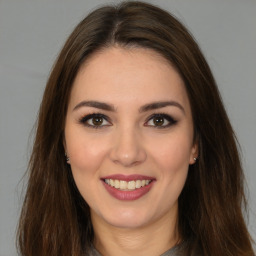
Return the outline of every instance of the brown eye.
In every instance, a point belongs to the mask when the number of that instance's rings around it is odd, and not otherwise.
[[[150,116],[148,120],[145,124],[147,126],[153,127],[156,128],[167,128],[177,123],[177,121],[173,119],[170,115],[164,114],[152,114],[154,115]]]
[[[103,124],[103,118],[101,117],[96,117],[92,118],[92,124],[96,126],[99,126]]]
[[[163,117],[155,117],[154,119],[153,117],[153,122],[155,126],[162,126],[163,125],[165,121]]]
[[[109,118],[102,114],[90,114],[80,119],[80,123],[91,128],[101,128],[106,126],[110,126],[111,125],[111,121],[110,123]]]

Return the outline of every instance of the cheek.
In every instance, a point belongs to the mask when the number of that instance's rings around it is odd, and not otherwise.
[[[178,133],[174,133],[169,136],[162,139],[158,138],[153,140],[155,145],[153,148],[153,142],[149,148],[151,148],[150,155],[151,160],[150,165],[155,170],[157,181],[156,185],[156,189],[157,193],[154,194],[153,200],[155,203],[157,208],[160,209],[159,214],[163,213],[165,211],[172,209],[177,202],[179,196],[184,186],[187,177],[188,171],[190,154],[191,150],[191,141],[189,136],[187,136],[183,133],[178,136]]]
[[[173,135],[163,139],[158,139],[154,141],[154,146],[150,146],[151,150],[150,153],[155,162],[159,165],[161,169],[169,174],[171,174],[177,171],[187,170],[189,165],[190,157],[192,148],[191,145],[191,140],[185,134],[177,135],[173,134]]]
[[[99,140],[93,139],[93,136],[85,136],[84,132],[70,133],[66,132],[66,145],[67,149],[70,159],[70,163],[73,176],[77,187],[79,191],[84,199],[89,205],[93,205],[94,201],[100,200],[97,196],[98,193],[95,192],[100,182],[99,177],[99,171],[106,154],[106,143],[99,143]]]
[[[99,168],[103,160],[106,153],[106,146],[102,141],[98,139],[94,139],[93,136],[86,136],[84,132],[79,131],[74,133],[68,133],[67,129],[66,136],[66,141],[67,151],[69,155],[71,167],[74,175],[79,174],[84,176],[92,174]]]

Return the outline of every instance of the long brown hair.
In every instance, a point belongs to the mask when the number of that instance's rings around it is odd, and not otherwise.
[[[184,81],[191,106],[195,131],[195,138],[199,145],[199,158],[196,164],[190,167],[189,174],[184,188],[179,198],[179,227],[182,238],[188,241],[190,253],[200,250],[202,254],[216,256],[253,255],[251,240],[243,216],[243,210],[246,204],[243,185],[243,175],[235,136],[224,108],[215,82],[209,67],[197,44],[184,26],[171,15],[157,7],[145,3],[132,1],[122,3],[116,6],[108,6],[97,9],[80,22],[68,39],[59,55],[50,75],[41,104],[33,150],[28,169],[29,181],[20,220],[18,234],[18,241],[20,254],[26,256],[71,255],[76,256],[87,255],[93,241],[94,235],[88,206],[79,193],[74,182],[70,168],[66,163],[63,142],[63,132],[68,102],[73,82],[80,67],[95,52],[114,45],[121,47],[141,47],[153,49],[162,55],[177,69]]]

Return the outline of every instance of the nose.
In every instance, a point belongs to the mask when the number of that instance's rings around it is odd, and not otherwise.
[[[115,137],[113,141],[113,147],[111,148],[110,157],[113,162],[117,164],[119,164],[125,167],[131,167],[142,163],[146,160],[147,156],[146,152],[144,148],[143,141],[141,137],[138,133],[136,133],[135,129],[124,129],[121,131],[116,132]]]

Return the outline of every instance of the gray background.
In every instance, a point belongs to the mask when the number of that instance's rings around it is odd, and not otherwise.
[[[100,5],[110,1],[60,0],[33,0],[29,1],[21,0],[0,0],[0,161],[1,165],[0,174],[0,256],[11,256],[16,255],[15,246],[15,231],[22,200],[22,177],[26,169],[33,139],[32,128],[34,124],[45,84],[53,62],[65,40],[76,24],[90,11]],[[243,161],[250,194],[250,217],[248,225],[254,240],[256,236],[256,190],[255,186],[256,176],[255,170],[256,162],[256,113],[256,74],[256,0],[175,0],[163,1],[147,1],[158,5],[176,15],[191,31],[199,43],[211,67],[217,81],[232,123],[240,142],[243,153]]]

